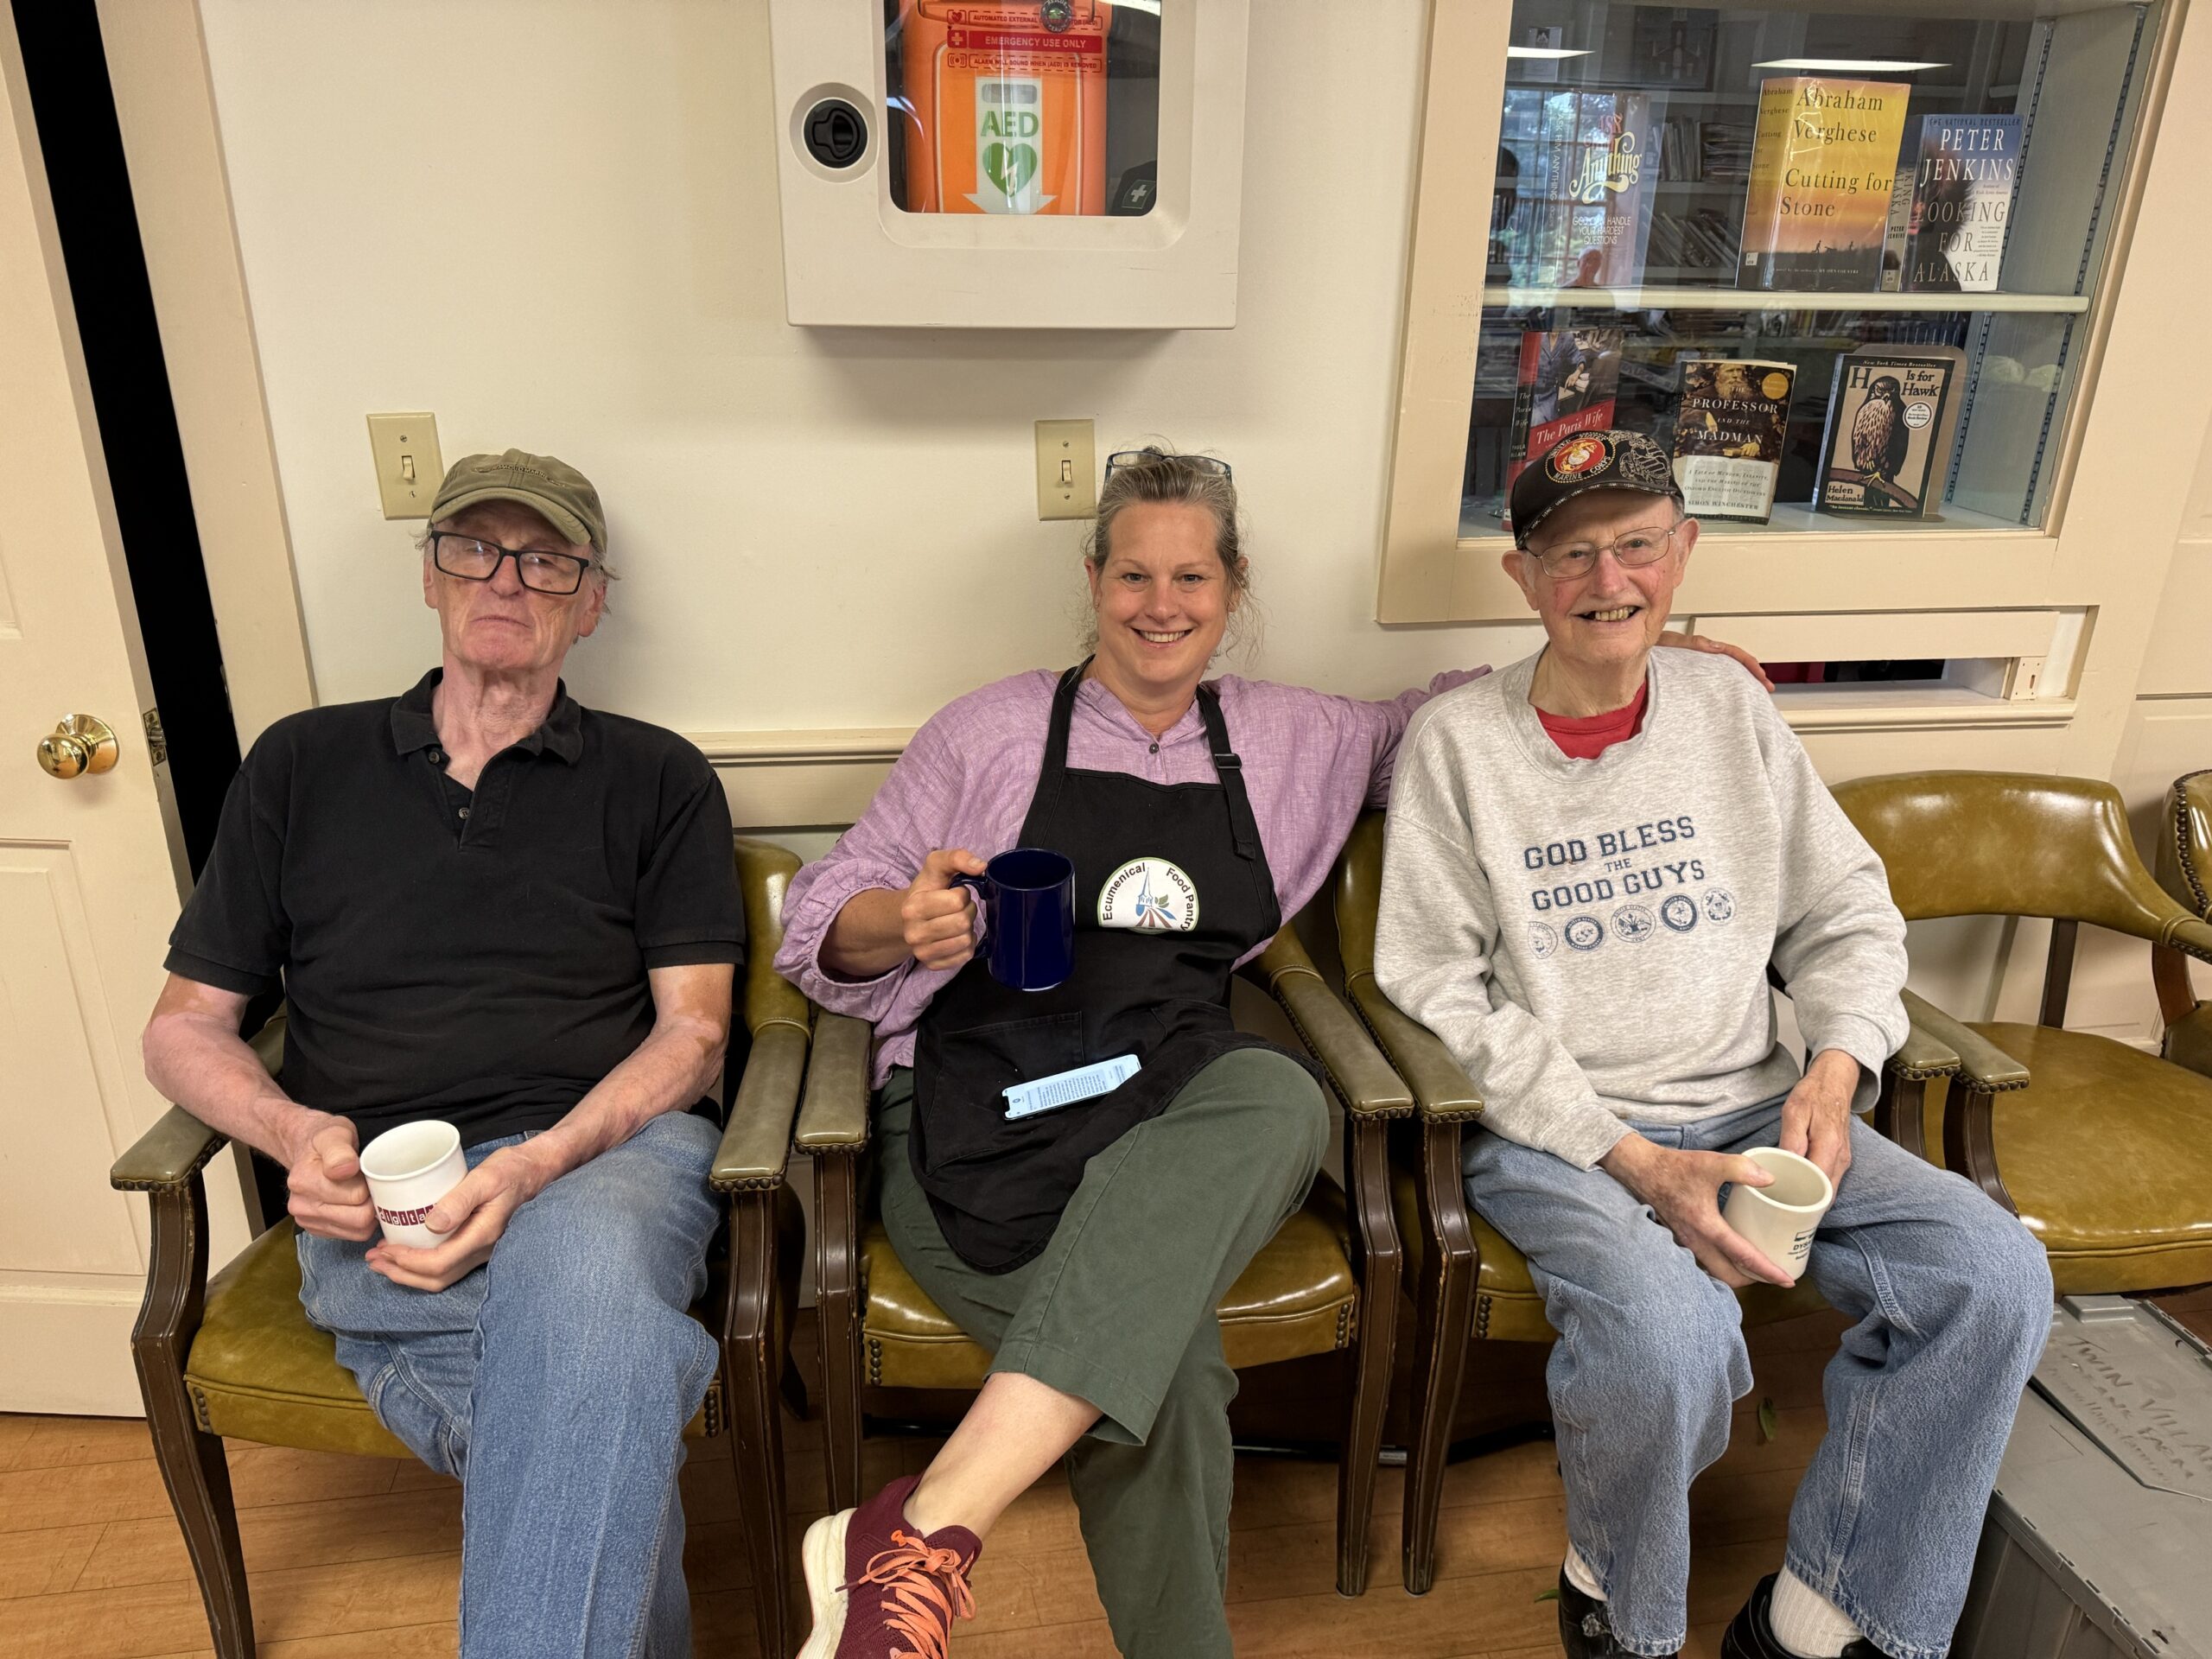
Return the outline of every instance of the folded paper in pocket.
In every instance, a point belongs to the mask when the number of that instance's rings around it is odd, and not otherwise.
[[[1109,1094],[1141,1069],[1135,1055],[1123,1055],[1085,1066],[1013,1086],[1001,1090],[1007,1103],[1007,1116],[1011,1120],[1017,1120]]]

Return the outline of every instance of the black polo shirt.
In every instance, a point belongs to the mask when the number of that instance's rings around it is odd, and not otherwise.
[[[560,690],[545,724],[488,761],[472,791],[450,779],[430,712],[435,670],[404,696],[309,710],[281,720],[257,740],[229,790],[213,853],[172,935],[167,968],[181,976],[248,995],[282,987],[289,1011],[283,1083],[294,1100],[353,1119],[364,1143],[385,1127],[423,1116],[454,1122],[467,1145],[551,1125],[643,1041],[654,1023],[648,969],[741,961],[744,936],[727,805],[719,782],[697,749],[666,729],[582,708]]]

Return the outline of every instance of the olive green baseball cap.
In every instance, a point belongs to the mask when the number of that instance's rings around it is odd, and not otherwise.
[[[607,550],[604,512],[595,487],[581,472],[557,459],[511,448],[498,455],[481,454],[465,456],[448,467],[429,514],[433,523],[475,504],[497,500],[512,501],[540,512],[572,545],[587,543],[603,555]]]

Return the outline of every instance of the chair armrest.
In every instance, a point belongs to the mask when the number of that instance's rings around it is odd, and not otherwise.
[[[799,1114],[797,1143],[804,1154],[855,1154],[868,1145],[870,1126],[869,1056],[874,1031],[870,1022],[824,1012],[817,1017]]]
[[[773,1192],[783,1185],[802,1084],[807,1068],[809,1037],[804,1027],[778,1020],[758,1028],[709,1179],[717,1192]]]
[[[1411,1116],[1416,1109],[1413,1096],[1350,1010],[1328,987],[1293,930],[1286,925],[1250,967],[1281,1007],[1308,1050],[1318,1058],[1348,1114],[1384,1118]]]
[[[112,1164],[110,1174],[111,1186],[122,1191],[162,1192],[181,1189],[187,1185],[226,1142],[227,1137],[199,1120],[181,1107],[174,1106]]]
[[[174,1106],[113,1163],[111,1169],[111,1185],[119,1191],[155,1191],[182,1187],[226,1142],[229,1137],[201,1122],[181,1106]],[[288,1018],[287,1007],[281,1004],[248,1043],[266,1071],[273,1077],[281,1074]]]
[[[1907,988],[1902,995],[1912,1027],[1957,1055],[1957,1075],[1973,1090],[1988,1094],[2026,1088],[2031,1081],[2029,1069],[1986,1039]]]
[[[1913,1019],[1904,1043],[1886,1064],[1889,1071],[1907,1081],[1924,1081],[1955,1076],[1961,1065],[1958,1052],[1924,1026],[1919,1018]]]
[[[2188,918],[2173,925],[2161,942],[2198,961],[2212,963],[2212,925],[2194,918]]]
[[[1380,989],[1370,972],[1352,974],[1347,984],[1354,1006],[1397,1074],[1408,1085],[1424,1120],[1437,1122],[1464,1122],[1478,1119],[1484,1108],[1479,1093],[1445,1044],[1426,1027],[1402,1013]]]

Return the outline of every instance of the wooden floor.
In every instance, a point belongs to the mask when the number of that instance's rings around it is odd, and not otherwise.
[[[1564,1545],[1563,1502],[1550,1444],[1537,1441],[1454,1465],[1447,1478],[1437,1587],[1415,1599],[1398,1584],[1400,1472],[1385,1469],[1379,1481],[1370,1589],[1357,1600],[1333,1593],[1334,1467],[1325,1464],[1247,1457],[1237,1469],[1229,1596],[1241,1659],[1325,1654],[1338,1659],[1535,1659],[1558,1654],[1554,1607],[1535,1598],[1554,1585]],[[139,1421],[0,1416],[0,1654],[13,1659],[135,1659],[210,1653],[204,1613],[144,1430]],[[452,1654],[460,1554],[458,1486],[414,1465],[233,1444],[230,1450],[261,1652],[268,1659],[428,1659]],[[1719,1631],[1758,1576],[1778,1565],[1790,1496],[1825,1427],[1819,1380],[1842,1321],[1827,1313],[1751,1333],[1757,1387],[1738,1408],[1729,1452],[1694,1487],[1690,1656],[1714,1659]],[[1056,1474],[1018,1502],[993,1536],[973,1578],[979,1616],[956,1633],[957,1659],[1110,1659],[1115,1651],[1096,1598],[1065,1485]],[[690,1529],[686,1560],[701,1659],[758,1655],[726,1438],[696,1446],[683,1478]],[[817,1430],[788,1419],[791,1525],[799,1528],[826,1503]],[[925,1463],[931,1441],[870,1440],[866,1449],[868,1487]],[[2200,1292],[2181,1313],[2201,1329],[2212,1328],[2212,1297]],[[1760,1399],[1775,1403],[1773,1439],[1758,1431]]]

